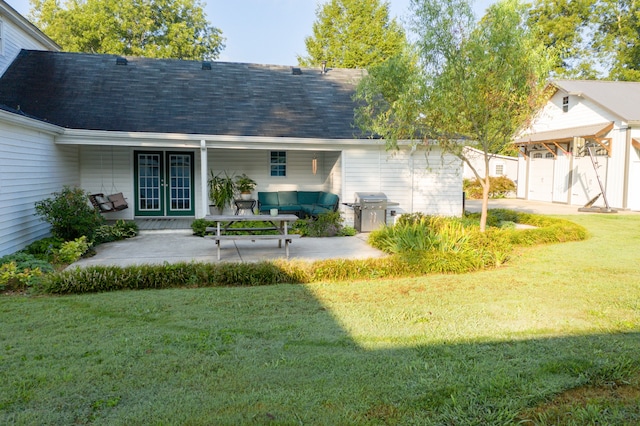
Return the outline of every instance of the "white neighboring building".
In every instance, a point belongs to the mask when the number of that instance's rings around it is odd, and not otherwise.
[[[489,161],[489,176],[494,177],[504,176],[515,182],[517,185],[518,177],[518,158],[501,155],[497,154],[493,154]],[[470,160],[476,170],[481,176],[485,176],[484,153],[477,149],[470,147],[465,147],[464,152],[466,158]],[[475,175],[467,163],[463,161],[463,179],[476,179]]]
[[[551,83],[555,90],[546,105],[538,114],[531,127],[522,133],[514,142],[520,148],[518,198],[582,206],[602,192],[590,157],[584,154],[583,145],[592,146],[597,165],[596,169],[604,187],[609,206],[616,209],[640,210],[640,82],[583,81],[559,80]],[[604,207],[602,195],[594,205]]]

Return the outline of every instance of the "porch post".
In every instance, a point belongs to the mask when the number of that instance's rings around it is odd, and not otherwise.
[[[208,162],[206,142],[205,140],[201,140],[200,142],[201,172],[200,177],[201,181],[200,185],[201,189],[200,200],[201,198],[201,207],[200,214],[196,217],[201,218],[209,214],[208,203],[209,203],[208,196],[207,180],[208,170]]]

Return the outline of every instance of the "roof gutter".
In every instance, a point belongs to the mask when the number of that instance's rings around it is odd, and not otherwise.
[[[0,121],[6,123],[23,127],[53,135],[60,135],[64,133],[65,129],[59,126],[36,119],[0,109]]]
[[[153,147],[190,148],[196,149],[201,147],[201,141],[206,141],[206,148],[251,149],[284,149],[290,147],[303,150],[305,146],[310,149],[321,150],[324,145],[326,150],[335,150],[335,145],[350,146],[361,146],[384,145],[384,140],[378,139],[319,139],[287,137],[246,136],[169,133],[132,132],[75,129],[63,129],[63,133],[56,137],[55,143],[61,145],[100,145],[123,146]]]

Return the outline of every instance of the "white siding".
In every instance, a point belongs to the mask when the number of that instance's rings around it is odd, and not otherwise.
[[[572,128],[611,121],[615,121],[616,117],[613,116],[612,113],[587,99],[581,98],[573,95],[569,96],[570,103],[569,112],[562,112],[562,98],[568,94],[559,90],[551,99],[534,121],[531,128],[534,132],[541,132],[568,128]]]
[[[624,183],[626,178],[625,173],[625,164],[628,160],[628,149],[626,145],[626,130],[620,129],[617,122],[614,129],[607,136],[612,138],[611,145],[612,146],[611,155],[608,159],[606,166],[603,170],[606,171],[606,174],[599,171],[601,179],[606,183],[606,195],[610,206],[622,209],[624,201]]]
[[[78,160],[78,148],[73,146],[56,146],[51,135],[21,127],[2,121],[0,125],[0,255],[8,254],[23,248],[30,243],[48,235],[49,225],[41,221],[35,214],[34,202],[50,197],[53,192],[60,191],[64,185],[79,185]]]
[[[460,216],[462,212],[462,165],[460,160],[453,155],[443,154],[436,147],[429,150],[419,149],[413,154],[406,148],[398,152],[388,152],[381,146],[377,148],[365,149],[352,149],[343,153],[344,161],[345,187],[343,192],[345,201],[354,201],[355,192],[384,192],[389,200],[400,203],[398,207],[389,208],[389,212],[394,209],[399,214],[403,213],[422,212],[435,215]],[[352,220],[352,212],[345,210],[347,218]]]
[[[107,195],[121,191],[129,204],[129,208],[118,212],[111,212],[103,214],[108,220],[124,219],[134,219],[134,210],[133,206],[135,202],[133,180],[133,149],[126,147],[92,146],[80,146],[80,160],[81,188],[90,193],[102,193]]]
[[[2,21],[3,33],[2,50],[0,53],[0,77],[15,58],[21,49],[40,50],[49,50],[46,46],[39,42],[26,32],[17,27],[8,17],[3,15],[0,10],[0,21]]]
[[[519,179],[518,179],[516,196],[523,199],[527,197],[528,191],[528,178],[529,180],[528,171],[528,159],[521,155],[519,155],[518,160],[518,173]]]

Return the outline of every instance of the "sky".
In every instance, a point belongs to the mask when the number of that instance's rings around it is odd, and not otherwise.
[[[221,61],[279,65],[297,65],[297,55],[306,56],[305,38],[312,35],[312,26],[316,18],[316,10],[319,3],[323,5],[327,0],[201,0],[208,20],[213,26],[222,30],[226,46],[219,57]],[[410,0],[389,0],[391,15],[402,23],[406,21]],[[4,0],[26,18],[30,9],[29,0]],[[476,0],[474,9],[478,18],[484,11],[494,0]]]

